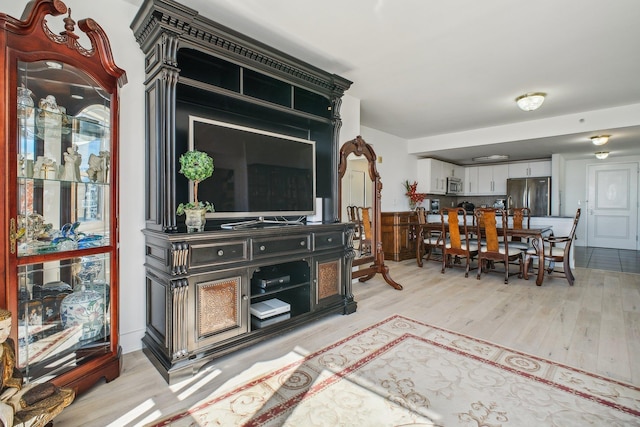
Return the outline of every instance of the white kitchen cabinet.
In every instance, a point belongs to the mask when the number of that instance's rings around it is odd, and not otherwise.
[[[534,177],[551,176],[551,161],[534,161],[530,162],[516,162],[508,164],[508,177],[511,178]]]
[[[453,173],[451,176],[464,180],[466,176],[465,173],[465,169],[467,169],[463,166],[455,165],[451,165],[452,167]]]
[[[418,191],[422,193],[445,195],[446,191],[446,178],[449,172],[445,168],[446,163],[436,159],[426,158],[428,159],[420,159],[417,161]]]
[[[478,171],[479,167],[474,166],[472,167],[466,167],[464,174],[464,195],[475,195],[479,194],[478,183]]]
[[[506,181],[508,177],[508,164],[500,164],[498,165],[478,166],[478,177],[477,194],[482,195],[506,195]]]

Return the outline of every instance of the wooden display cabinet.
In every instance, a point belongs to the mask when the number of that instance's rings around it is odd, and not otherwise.
[[[2,268],[4,279],[0,292],[0,304],[12,311],[14,327],[11,336],[16,344],[17,365],[31,383],[50,379],[56,385],[74,388],[78,394],[100,379],[113,380],[120,373],[120,350],[118,342],[118,235],[117,225],[118,189],[118,90],[126,81],[126,74],[114,64],[108,39],[101,27],[91,19],[80,20],[77,25],[92,41],[89,49],[77,42],[76,24],[65,4],[58,0],[36,0],[27,4],[22,20],[0,13],[0,67],[3,82],[0,135],[3,146],[0,162],[6,175],[6,184],[0,194],[5,208],[0,213],[2,224]],[[56,21],[65,30],[56,35],[49,25]]]

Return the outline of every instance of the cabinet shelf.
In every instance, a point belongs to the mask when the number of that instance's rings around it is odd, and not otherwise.
[[[274,287],[272,287],[265,289],[253,286],[252,285],[251,292],[251,300],[253,301],[262,300],[262,297],[272,296],[281,292],[300,287],[308,286],[311,284],[307,281],[302,283],[290,284]]]

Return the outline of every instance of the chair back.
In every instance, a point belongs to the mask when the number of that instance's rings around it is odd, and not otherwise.
[[[359,207],[358,209],[361,220],[362,226],[362,232],[363,252],[367,253],[371,253],[372,247],[372,230],[371,225],[370,212],[368,207]]]
[[[466,211],[462,208],[443,208],[440,212],[443,228],[442,233],[446,236],[446,229],[448,229],[448,235],[450,243],[450,248],[459,250],[465,247],[464,251],[468,247],[469,239],[469,232],[466,220]]]
[[[575,234],[580,217],[581,213],[581,210],[582,209],[578,208],[575,215],[573,224],[570,233],[568,237],[573,241],[575,237]]]
[[[504,209],[494,208],[479,208],[474,210],[474,214],[478,235],[483,236],[486,243],[486,252],[499,253],[500,249],[500,244],[507,245],[507,226],[508,217]],[[497,227],[497,216],[501,216],[503,223],[503,225],[499,231]]]
[[[419,225],[423,225],[427,223],[427,216],[425,207],[417,207],[415,211],[417,216],[417,220]]]
[[[371,238],[371,222],[369,208],[365,207],[359,207],[358,209],[359,215],[362,225],[365,240]]]
[[[359,209],[356,205],[350,205],[346,207],[347,211],[347,214],[350,222],[355,224],[354,232],[354,236],[357,240],[361,240],[363,235],[362,231],[362,222],[360,218]]]
[[[525,224],[527,228],[530,228],[530,218],[531,212],[529,208],[523,207],[525,208],[516,208],[512,209],[513,217],[513,229],[522,229]]]
[[[512,208],[513,220],[513,229],[522,229],[526,224],[526,228],[530,228],[530,214],[531,212],[529,208],[524,207],[522,208]],[[516,242],[520,242],[523,240],[518,236],[511,237],[511,241]]]

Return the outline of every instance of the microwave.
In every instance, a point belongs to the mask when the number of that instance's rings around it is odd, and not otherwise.
[[[456,195],[461,194],[462,194],[463,190],[463,183],[461,179],[460,178],[452,177],[448,177],[447,180],[446,194]]]

